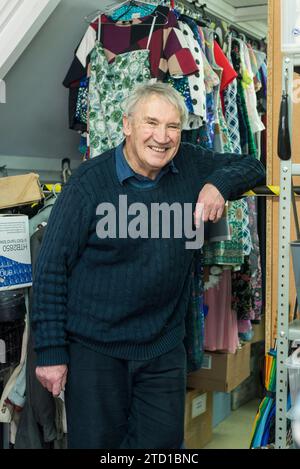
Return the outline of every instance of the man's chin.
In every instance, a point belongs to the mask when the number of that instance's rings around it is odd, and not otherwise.
[[[149,157],[148,161],[152,163],[154,166],[163,167],[167,164],[172,160],[172,154],[169,153],[171,152],[161,153],[151,151]]]

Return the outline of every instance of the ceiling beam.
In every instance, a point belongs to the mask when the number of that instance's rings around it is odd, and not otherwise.
[[[268,13],[267,8],[267,6],[252,6],[254,7],[236,8],[235,15],[235,21],[239,23],[241,22],[256,21],[262,21],[267,20]]]

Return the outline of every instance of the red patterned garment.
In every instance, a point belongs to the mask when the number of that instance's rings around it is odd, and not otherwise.
[[[150,65],[152,77],[163,81],[167,72],[173,76],[183,76],[192,74],[198,72],[198,67],[191,52],[188,47],[184,36],[179,27],[175,13],[166,7],[158,6],[152,15],[140,18],[136,18],[130,21],[121,21],[115,22],[105,14],[101,15],[100,37],[102,45],[109,63],[111,63],[117,55],[139,49],[146,49],[148,44],[150,52]],[[89,62],[89,56],[94,47],[98,37],[98,18],[89,27],[81,41],[75,53],[73,61],[63,82],[64,86],[70,87],[71,83],[79,80],[86,75],[87,66]],[[158,15],[157,17],[149,45],[148,41],[154,14]]]

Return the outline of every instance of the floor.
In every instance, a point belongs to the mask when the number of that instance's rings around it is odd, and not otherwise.
[[[249,402],[235,411],[232,411],[229,417],[223,421],[213,429],[213,438],[209,444],[204,447],[204,449],[249,449],[250,439],[251,438],[252,426],[260,400],[258,399]]]

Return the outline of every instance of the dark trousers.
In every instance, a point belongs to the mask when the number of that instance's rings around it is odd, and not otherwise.
[[[186,353],[183,343],[171,351],[159,357],[146,361],[132,361],[116,359],[91,350],[78,343],[70,343],[70,360],[65,394],[68,432],[68,448],[92,448],[113,449],[122,448],[163,449],[180,448],[183,441],[184,425],[184,412],[186,381]]]

